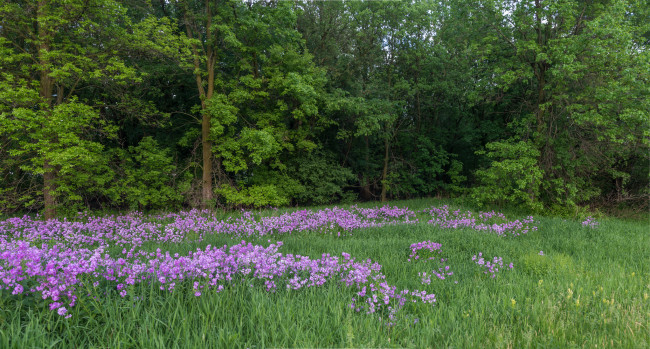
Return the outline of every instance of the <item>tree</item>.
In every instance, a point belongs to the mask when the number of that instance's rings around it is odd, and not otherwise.
[[[648,145],[648,70],[643,68],[648,64],[648,48],[641,45],[634,14],[643,11],[639,3],[615,0],[611,1],[585,2],[574,0],[534,0],[528,1],[487,2],[479,9],[492,29],[485,39],[484,52],[495,59],[495,82],[505,90],[523,87],[521,110],[525,111],[524,118],[516,121],[519,126],[518,135],[522,140],[531,139],[539,152],[538,164],[544,173],[542,200],[550,205],[572,206],[601,194],[603,187],[589,178],[630,178],[621,169],[620,164],[638,160],[637,150]]]
[[[176,55],[179,64],[194,75],[200,104],[195,111],[201,115],[202,165],[202,206],[206,207],[215,193],[224,194],[245,185],[253,185],[256,168],[284,171],[283,153],[313,150],[316,146],[310,139],[323,121],[318,112],[319,95],[317,91],[324,80],[323,73],[314,66],[308,53],[304,52],[302,39],[295,29],[295,16],[291,3],[280,3],[221,1],[179,1],[164,5],[166,13],[176,17],[176,22],[184,35],[177,35],[190,53],[188,56]],[[183,140],[188,140],[197,135],[196,130],[188,130]]]
[[[223,127],[234,121],[232,108],[224,108],[222,96],[215,96],[215,77],[218,73],[217,68],[220,57],[220,49],[225,45],[240,45],[231,29],[235,13],[235,2],[230,1],[216,2],[207,1],[180,1],[176,4],[179,12],[182,17],[181,25],[185,31],[191,51],[192,66],[201,105],[202,174],[201,187],[202,207],[206,209],[213,197],[213,153],[212,149],[213,137],[213,113],[221,113],[221,119],[216,121],[219,125],[219,130],[223,131]],[[221,159],[217,157],[218,167]]]
[[[111,173],[105,173],[105,163],[99,138],[112,136],[115,130],[102,119],[101,112],[88,101],[81,100],[75,95],[81,84],[124,84],[138,80],[138,74],[113,54],[119,50],[120,38],[130,37],[125,28],[129,23],[125,8],[115,1],[107,0],[75,1],[42,1],[5,1],[0,6],[0,15],[3,19],[0,31],[1,68],[2,74],[0,104],[0,133],[12,142],[11,156],[17,159],[29,160],[20,165],[21,170],[42,179],[42,193],[46,219],[56,215],[57,197],[66,194],[67,199],[78,200],[80,196],[74,192],[75,185],[92,186],[106,182]]]

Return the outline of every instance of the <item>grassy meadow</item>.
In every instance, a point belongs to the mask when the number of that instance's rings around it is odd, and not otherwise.
[[[415,212],[419,222],[354,229],[339,236],[336,229],[330,232],[301,231],[290,234],[240,237],[223,234],[207,234],[200,240],[190,238],[165,243],[143,242],[141,250],[186,254],[190,251],[211,246],[235,245],[243,240],[261,246],[283,241],[277,252],[319,258],[324,254],[339,256],[346,252],[359,261],[369,259],[380,265],[386,282],[400,290],[423,290],[436,296],[435,304],[407,302],[391,320],[385,310],[369,314],[364,310],[357,311],[350,305],[359,290],[332,279],[317,287],[307,287],[295,290],[282,287],[269,291],[260,283],[240,275],[218,292],[206,288],[198,297],[189,280],[178,282],[172,292],[160,289],[155,283],[143,282],[128,286],[128,293],[121,296],[114,283],[104,281],[96,287],[78,288],[79,298],[63,317],[50,309],[38,292],[17,294],[10,289],[0,290],[0,348],[84,347],[113,348],[154,348],[375,347],[435,348],[440,347],[494,347],[503,348],[536,347],[641,348],[650,346],[650,222],[599,218],[590,225],[574,219],[534,216],[534,230],[518,236],[504,236],[465,227],[451,228],[430,224],[431,215],[420,210],[444,204],[434,200],[391,202],[390,206],[407,207]],[[442,245],[434,260],[409,258],[414,253],[410,245],[428,240]],[[505,265],[492,276],[472,258],[480,253],[487,261],[499,256]],[[423,282],[423,275],[447,266],[453,274]],[[258,215],[279,215],[296,209],[254,213]],[[111,247],[108,253],[119,254],[125,245],[121,243]],[[365,203],[362,207],[377,207],[379,203]],[[8,267],[0,258],[0,267],[7,271]],[[508,214],[509,219],[525,218]]]

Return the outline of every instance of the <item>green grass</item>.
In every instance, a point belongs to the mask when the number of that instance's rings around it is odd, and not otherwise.
[[[549,217],[535,217],[539,230],[517,238],[504,238],[468,230],[449,230],[433,227],[424,220],[417,225],[395,226],[355,231],[352,236],[342,237],[306,233],[279,237],[285,243],[280,252],[318,257],[324,253],[337,254],[347,252],[357,259],[370,259],[381,264],[389,284],[402,288],[426,290],[437,294],[436,306],[409,305],[400,311],[401,318],[395,326],[387,326],[377,316],[354,312],[349,306],[353,291],[331,283],[321,288],[267,293],[263,288],[241,283],[230,284],[222,293],[205,292],[202,297],[194,297],[190,284],[179,287],[172,294],[146,286],[137,286],[133,291],[140,299],[129,296],[122,300],[112,289],[96,298],[82,296],[68,319],[61,318],[36,299],[3,294],[0,300],[0,348],[86,347],[131,348],[219,347],[224,348],[301,347],[515,347],[588,347],[641,348],[650,346],[650,240],[648,221],[626,221],[602,218],[597,229],[583,228],[580,221]],[[433,269],[432,262],[407,263],[410,244],[426,240],[442,243],[442,252],[455,274],[448,280],[432,280],[431,285],[422,285],[417,273]],[[483,274],[470,258],[479,251],[488,257],[497,255],[514,264],[515,270],[500,272],[494,280]],[[223,236],[211,236],[200,244],[151,246],[174,252],[186,252],[197,247],[237,243]],[[392,203],[416,209],[441,204],[437,201],[420,200]],[[267,244],[267,238],[250,242]]]

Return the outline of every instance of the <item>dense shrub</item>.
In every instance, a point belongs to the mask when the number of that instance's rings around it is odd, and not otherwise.
[[[530,142],[509,140],[504,142],[493,142],[486,145],[487,151],[477,151],[478,155],[486,155],[492,162],[489,168],[475,171],[479,185],[473,188],[471,196],[479,205],[494,204],[503,206],[507,204],[524,206],[532,210],[539,210],[542,206],[538,199],[543,173],[536,163],[540,153]]]

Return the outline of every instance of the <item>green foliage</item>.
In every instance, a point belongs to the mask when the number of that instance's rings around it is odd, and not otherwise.
[[[467,179],[462,173],[464,164],[456,159],[457,155],[448,153],[441,145],[437,144],[430,138],[423,136],[415,138],[410,135],[406,135],[400,141],[400,145],[409,149],[414,148],[410,156],[410,161],[397,162],[392,169],[391,181],[392,185],[392,193],[399,196],[435,195],[443,192],[452,194],[462,192],[461,184]]]
[[[114,136],[115,129],[102,120],[96,110],[72,97],[69,102],[55,106],[49,111],[36,110],[25,108],[15,108],[9,113],[4,113],[5,118],[0,129],[16,145],[8,154],[15,159],[30,159],[20,164],[20,170],[35,176],[43,177],[45,170],[45,160],[56,169],[57,176],[52,194],[59,198],[59,202],[68,206],[82,201],[83,193],[96,193],[113,178],[113,173],[108,167],[108,162],[103,145],[87,136],[94,133],[100,133],[107,137]],[[34,195],[25,205],[31,206],[42,201]],[[36,193],[43,193],[40,189]]]
[[[493,142],[486,145],[487,151],[480,151],[476,154],[485,155],[492,161],[489,168],[475,171],[479,185],[473,188],[471,196],[480,205],[491,204],[506,205],[521,205],[533,211],[541,210],[542,206],[538,199],[543,173],[536,162],[540,154],[530,142],[509,140],[505,142]]]
[[[219,187],[215,192],[223,197],[224,201],[229,205],[253,207],[280,206],[292,203],[318,205],[335,203],[345,199],[350,200],[350,194],[344,190],[355,177],[350,170],[335,163],[332,154],[328,154],[321,151],[315,151],[297,156],[287,162],[281,169],[269,167],[257,167],[255,171],[250,177],[240,181],[239,191],[228,185]]]
[[[209,113],[211,117],[210,136],[213,140],[217,140],[224,135],[227,126],[237,121],[237,117],[238,109],[232,105],[227,96],[220,94],[215,94],[209,100],[205,101],[206,106],[205,108],[205,112]]]
[[[28,162],[27,157],[15,157],[8,154],[11,142],[6,140],[1,142],[7,146],[0,148],[0,213],[14,213],[31,209],[38,201],[39,178],[31,175],[21,169],[21,165]]]
[[[345,187],[349,185],[355,178],[354,174],[347,168],[343,167],[336,163],[332,154],[317,151],[295,158],[289,166],[289,175],[298,181],[303,190],[297,193],[293,197],[297,203],[302,205],[309,204],[319,205],[336,203],[346,197]]]
[[[536,211],[542,206],[566,215],[580,214],[589,204],[636,209],[647,207],[650,194],[650,69],[648,6],[641,0],[546,0],[537,2],[456,0],[448,2],[348,2],[222,1],[6,0],[0,3],[0,196],[1,212],[36,211],[47,205],[63,208],[195,206],[204,181],[196,180],[190,189],[187,178],[199,178],[206,168],[205,182],[214,185],[229,184],[239,197],[226,189],[231,205],[253,205],[253,195],[274,203],[325,204],[358,197],[364,200],[468,193],[480,204],[518,205]],[[141,165],[173,178],[157,181],[137,169],[137,153],[148,153],[152,163]],[[155,168],[155,157],[138,142],[151,135],[164,160]],[[116,190],[118,182],[133,188]],[[526,140],[523,146],[509,139]]]
[[[241,186],[245,187],[258,186],[273,186],[276,188],[278,196],[288,203],[295,201],[295,198],[305,193],[306,189],[302,183],[286,169],[283,170],[266,166],[259,166],[250,178],[240,181]],[[284,168],[284,165],[280,167]]]
[[[276,207],[286,205],[289,203],[289,199],[281,194],[277,187],[274,185],[254,185],[244,188],[238,189],[226,184],[222,185],[222,186],[215,188],[215,193],[224,200],[227,205],[231,207],[253,207],[257,208],[266,207]]]
[[[463,163],[453,158],[450,163],[449,168],[446,173],[448,180],[445,184],[445,189],[449,192],[454,194],[458,194],[463,193],[464,189],[461,185],[467,180],[466,176],[462,175],[463,167]]]
[[[488,2],[481,12],[481,17],[491,29],[486,33],[482,50],[494,63],[491,68],[495,73],[494,82],[499,90],[521,98],[520,108],[528,122],[516,135],[530,140],[540,152],[537,164],[545,176],[539,199],[552,208],[570,211],[596,197],[608,197],[620,202],[632,198],[628,189],[627,175],[631,169],[628,162],[642,163],[648,154],[649,97],[647,65],[650,53],[642,33],[647,33],[647,25],[639,25],[636,14],[647,13],[647,7],[636,1],[611,1],[588,3],[572,0],[556,0],[520,6],[513,2]],[[635,152],[638,148],[645,148],[645,156]]]
[[[178,207],[183,198],[182,193],[187,190],[190,178],[187,173],[180,178],[168,150],[162,149],[152,137],[144,137],[136,147],[129,147],[127,151],[117,151],[117,157],[120,164],[118,170],[122,173],[105,193],[115,203],[121,206],[125,205],[131,209],[163,209],[171,207]]]
[[[401,178],[393,180],[395,183],[394,192],[398,194],[403,193],[407,193],[411,195],[416,195],[420,193],[431,195],[442,189],[444,185],[442,176],[445,172],[445,168],[449,163],[450,155],[441,146],[437,145],[429,138],[420,136],[416,141],[415,150],[413,154],[413,168],[410,172],[405,169],[396,169]]]
[[[40,192],[43,196],[47,217],[54,213],[56,201],[67,207],[72,203],[80,203],[86,193],[94,194],[112,179],[112,172],[108,169],[104,146],[100,140],[115,138],[117,128],[108,123],[92,100],[80,99],[77,93],[81,87],[99,86],[123,86],[141,81],[138,71],[116,54],[120,44],[134,38],[125,27],[131,24],[124,7],[112,0],[95,0],[90,1],[4,2],[0,6],[0,14],[4,19],[0,35],[1,67],[3,78],[0,84],[0,136],[13,140],[9,155],[18,158],[30,158],[30,163],[21,163],[21,171],[43,178]]]

